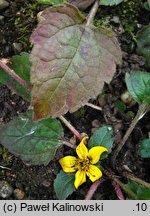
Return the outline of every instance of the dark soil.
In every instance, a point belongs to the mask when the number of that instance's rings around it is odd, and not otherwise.
[[[144,59],[136,54],[136,45],[127,28],[127,24],[123,25],[124,30],[123,34],[119,32],[119,26],[114,24],[113,27],[117,34],[123,51],[123,61],[122,65],[117,67],[116,73],[111,83],[104,86],[104,100],[99,99],[91,101],[96,104],[104,106],[102,112],[94,110],[86,106],[75,113],[66,115],[66,118],[71,121],[71,122],[78,131],[88,133],[90,136],[96,128],[105,125],[112,125],[114,133],[114,148],[122,139],[133,118],[128,116],[128,111],[132,111],[135,116],[138,108],[137,104],[127,105],[125,112],[121,112],[116,105],[116,101],[120,98],[121,95],[126,89],[124,78],[126,72],[133,70],[148,70],[145,65]],[[24,199],[57,199],[53,187],[53,183],[56,176],[60,169],[60,165],[58,163],[58,159],[64,155],[73,154],[73,151],[66,147],[61,147],[57,152],[55,159],[46,166],[33,166],[26,164],[18,158],[12,155],[2,146],[0,146],[0,180],[5,180],[15,189],[17,188],[24,192]],[[4,58],[8,58],[23,51],[31,51],[31,45],[29,42],[29,37],[33,29],[36,25],[36,15],[38,11],[42,10],[45,6],[39,6],[32,0],[23,1],[21,0],[9,1],[10,6],[2,12],[3,19],[0,23],[0,57]],[[150,180],[149,172],[150,164],[148,159],[142,160],[138,154],[139,142],[141,138],[147,138],[150,130],[150,113],[148,113],[139,122],[119,155],[117,159],[117,168],[113,169],[111,162],[111,157],[113,152],[105,162],[104,167],[106,166],[115,172],[123,182],[127,182],[127,179],[122,176],[122,172],[128,168],[137,176],[142,179],[149,182]],[[5,124],[20,113],[24,112],[28,109],[28,105],[25,101],[10,90],[5,85],[0,84],[0,126]],[[113,187],[109,178],[104,175],[103,181],[92,199],[109,199],[111,200],[118,199]],[[139,1],[137,14],[133,10],[134,17],[130,16],[129,18],[134,19],[133,32],[135,35],[139,27],[148,24],[150,13],[143,9],[141,1]],[[121,12],[125,6],[120,6],[109,8],[102,7],[100,14],[96,15],[98,20],[105,15],[119,16],[120,20],[123,21],[123,13]],[[87,183],[80,187],[80,189],[67,198],[69,199],[84,199],[87,192],[92,182],[88,181]],[[65,127],[65,135],[68,140],[72,137],[71,132]],[[14,193],[7,199],[17,199],[16,195]],[[20,47],[19,50],[15,48],[14,43],[19,43]],[[128,4],[126,4],[126,10],[129,8]],[[130,8],[129,13],[130,15],[131,13]]]

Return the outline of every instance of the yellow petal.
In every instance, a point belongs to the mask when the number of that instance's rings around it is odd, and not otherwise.
[[[89,169],[86,173],[89,178],[92,182],[96,182],[95,181],[102,177],[102,174],[101,170],[97,167],[93,165],[91,165],[90,164]]]
[[[99,160],[102,153],[106,151],[108,152],[108,151],[105,147],[101,146],[94,146],[96,147],[92,147],[89,151],[88,157],[91,159],[91,164],[96,164]]]
[[[64,172],[75,172],[76,170],[74,166],[77,159],[75,158],[77,157],[71,156],[66,156],[62,158],[59,160],[60,165],[61,165]]]
[[[75,180],[74,184],[76,189],[78,189],[79,186],[85,182],[86,182],[86,172],[81,170],[78,170],[75,175]]]
[[[85,140],[89,138],[86,136],[81,140],[81,141],[79,145],[77,146],[76,151],[77,154],[80,159],[86,159],[88,155],[88,150],[84,143]]]

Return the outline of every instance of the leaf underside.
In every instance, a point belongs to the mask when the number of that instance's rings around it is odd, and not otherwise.
[[[84,106],[90,98],[95,98],[103,87],[104,82],[110,82],[116,69],[116,63],[121,63],[121,51],[115,35],[110,30],[102,29],[98,29],[93,26],[86,26],[84,16],[80,13],[78,9],[71,5],[67,4],[59,7],[50,7],[43,11],[39,18],[39,24],[32,34],[31,41],[34,45],[31,53],[30,60],[32,61],[31,78],[31,83],[33,84],[32,97],[32,104],[35,112],[34,119],[35,121],[43,118],[56,117],[63,115],[68,112],[73,112],[82,106]]]
[[[23,160],[29,163],[35,165],[39,164],[38,165],[42,164],[47,165],[54,157],[57,149],[62,143],[58,139],[62,139],[64,135],[62,126],[61,126],[60,122],[55,119],[49,119],[43,120],[40,122],[33,122],[32,119],[32,113],[31,111],[26,114],[22,114],[12,120],[2,128],[0,130],[0,143],[3,145],[13,154],[20,157]]]

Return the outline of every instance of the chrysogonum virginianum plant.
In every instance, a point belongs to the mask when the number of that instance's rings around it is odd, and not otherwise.
[[[85,182],[86,182],[86,174],[92,182],[94,182],[100,178],[102,177],[102,173],[100,169],[95,165],[94,164],[98,163],[100,159],[101,154],[108,151],[105,147],[101,146],[96,146],[92,148],[88,151],[88,150],[84,142],[84,141],[88,139],[88,136],[85,136],[81,141],[79,145],[77,146],[76,151],[78,157],[70,156],[66,156],[60,159],[59,162],[60,163],[62,167],[64,172],[69,173],[76,172],[75,177],[74,185],[76,189]]]

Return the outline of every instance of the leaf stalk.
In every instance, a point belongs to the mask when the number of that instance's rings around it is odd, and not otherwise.
[[[89,25],[93,24],[93,21],[99,7],[99,0],[96,0],[88,16],[87,20],[86,27],[91,26]]]
[[[30,92],[32,88],[30,88],[32,87],[25,82],[27,81],[25,81],[19,76],[11,69],[1,60],[0,61],[0,67],[1,67],[12,77],[17,81],[23,86],[26,87]]]

